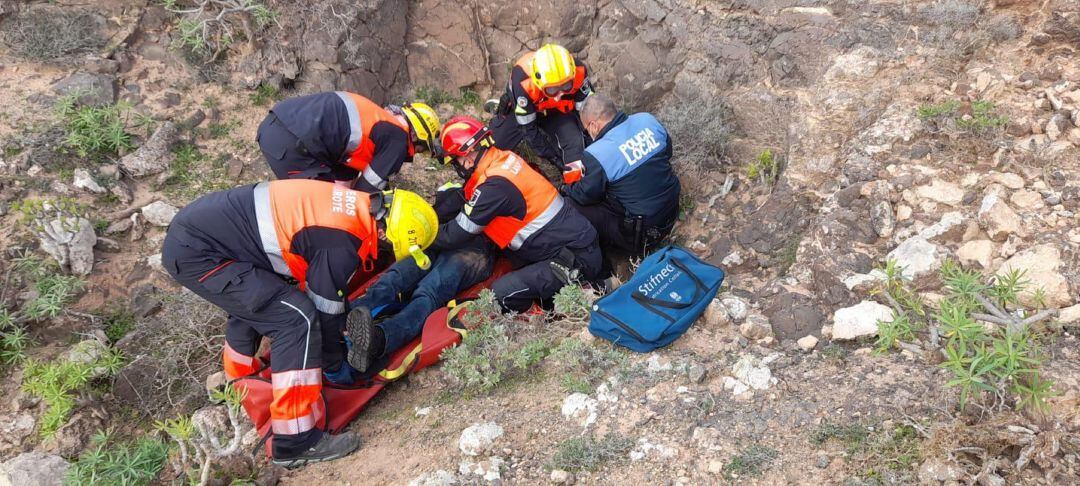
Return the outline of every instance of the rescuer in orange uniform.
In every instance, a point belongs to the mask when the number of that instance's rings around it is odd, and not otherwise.
[[[576,109],[593,91],[585,66],[576,60],[564,47],[554,44],[546,44],[536,51],[527,53],[518,60],[512,70],[506,92],[499,100],[489,100],[485,107],[496,115],[489,124],[497,149],[512,150],[524,139],[539,156],[548,160],[561,170],[568,164],[581,160],[587,140]]]
[[[169,227],[162,251],[162,265],[180,284],[229,313],[225,334],[224,368],[229,379],[256,373],[262,363],[255,355],[262,336],[272,339],[271,375],[274,398],[270,408],[274,463],[287,467],[340,458],[358,447],[358,438],[351,433],[330,436],[316,426],[325,413],[321,393],[323,370],[340,370],[345,360],[345,346],[342,330],[347,308],[348,281],[354,272],[371,264],[377,256],[379,237],[384,236],[392,245],[397,260],[412,256],[421,267],[431,265],[423,250],[433,242],[438,224],[434,210],[416,194],[401,190],[368,194],[323,181],[283,180],[245,186],[204,196],[180,210]]]
[[[417,102],[400,106],[391,105],[384,108],[364,97],[353,93],[340,91],[320,93],[288,99],[276,104],[260,125],[256,140],[277,179],[315,179],[345,183],[352,182],[353,188],[367,192],[385,189],[389,178],[399,171],[403,162],[411,161],[417,148],[430,150],[433,156],[439,157],[438,135],[441,125],[434,110],[426,104]]]
[[[500,248],[507,250],[516,270],[495,281],[492,289],[504,310],[522,312],[529,309],[533,302],[549,300],[565,285],[574,281],[588,282],[596,278],[601,266],[601,257],[595,229],[572,205],[567,204],[552,184],[520,157],[512,152],[496,148],[488,130],[482,123],[472,118],[462,116],[450,120],[442,132],[443,149],[449,162],[466,182],[463,188],[457,190],[464,205],[454,220],[441,224],[433,248],[450,249],[468,245],[474,235],[483,234]]]

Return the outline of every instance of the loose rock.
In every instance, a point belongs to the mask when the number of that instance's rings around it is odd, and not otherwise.
[[[0,464],[0,485],[5,486],[58,486],[62,485],[70,465],[62,456],[37,452],[27,452],[14,457]]]
[[[832,340],[849,340],[864,336],[873,336],[878,333],[878,322],[892,322],[893,317],[892,310],[888,307],[873,301],[863,301],[851,307],[839,309],[833,315]]]
[[[77,96],[77,104],[85,106],[105,106],[114,104],[116,100],[116,79],[110,75],[81,72],[71,75],[53,85],[52,90],[56,93],[63,96]]]
[[[740,334],[748,339],[756,341],[771,336],[773,332],[770,322],[767,317],[757,314],[751,314],[746,319],[744,323],[739,327]]]
[[[163,227],[167,227],[178,212],[178,208],[160,201],[156,201],[140,209],[141,212],[148,222],[156,226]]]
[[[1022,221],[1015,211],[996,194],[988,194],[982,201],[978,214],[979,222],[993,241],[1001,242],[1006,240],[1011,234],[1023,235]]]
[[[945,205],[956,206],[962,202],[964,194],[964,190],[958,185],[938,179],[934,179],[930,185],[920,186],[915,189],[915,194],[922,199],[928,199]]]
[[[44,223],[42,231],[38,234],[42,249],[56,260],[61,267],[70,268],[73,274],[85,276],[93,270],[94,256],[93,249],[97,241],[93,225],[88,219],[80,217],[61,217]]]
[[[962,265],[969,268],[976,264],[981,268],[986,269],[990,267],[992,261],[994,248],[994,243],[989,240],[974,240],[964,243],[957,251],[957,258]]]
[[[86,169],[79,168],[74,170],[73,186],[77,188],[83,189],[96,194],[103,194],[107,192],[107,190],[95,181]]]
[[[123,157],[120,162],[121,167],[130,175],[137,177],[161,173],[167,169],[176,158],[170,149],[171,145],[176,141],[179,132],[175,124],[171,122],[166,122],[158,128],[150,138],[134,152]]]
[[[504,431],[502,427],[493,422],[489,422],[481,424],[475,424],[464,429],[459,439],[459,448],[466,456],[477,456],[491,449],[496,439],[503,435]]]
[[[812,335],[808,335],[797,340],[797,346],[804,351],[809,352],[813,350],[816,346],[818,342],[818,338]]]
[[[1046,304],[1052,307],[1063,307],[1072,304],[1073,300],[1069,290],[1069,282],[1059,269],[1061,262],[1061,252],[1057,247],[1051,244],[1044,244],[1016,254],[1006,261],[998,271],[999,275],[1015,270],[1026,270],[1025,278],[1031,282],[1020,296],[1021,302],[1029,306],[1034,306],[1034,293],[1040,288],[1045,292]]]
[[[892,235],[895,228],[895,218],[891,204],[887,201],[880,201],[871,208],[871,220],[875,233],[880,237],[886,238]]]
[[[887,259],[895,260],[898,266],[902,267],[902,273],[905,278],[912,279],[936,270],[941,265],[941,256],[936,245],[927,241],[921,237],[913,237],[906,240],[889,253]]]

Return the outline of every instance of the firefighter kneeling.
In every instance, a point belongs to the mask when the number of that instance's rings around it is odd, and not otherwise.
[[[433,242],[438,224],[434,210],[416,194],[401,190],[371,193],[350,190],[329,182],[306,180],[283,180],[240,187],[204,196],[181,210],[171,223],[163,247],[162,264],[180,284],[229,313],[224,356],[225,373],[232,379],[255,373],[262,364],[255,355],[262,336],[272,339],[271,378],[274,397],[270,409],[274,464],[291,467],[343,457],[359,447],[358,436],[349,432],[331,436],[316,427],[326,409],[321,397],[323,370],[338,371],[345,361],[344,325],[349,279],[357,269],[371,267],[376,257],[379,235],[386,234],[398,260],[412,256],[422,267],[430,264],[423,250]]]

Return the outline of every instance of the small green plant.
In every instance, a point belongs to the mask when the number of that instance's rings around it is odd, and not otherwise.
[[[129,105],[123,102],[107,106],[80,106],[77,95],[70,95],[60,99],[57,104],[56,111],[64,128],[64,147],[75,152],[80,157],[102,160],[108,157],[115,156],[121,151],[133,148],[132,136],[127,130],[134,122]]]
[[[1008,117],[997,114],[994,103],[987,101],[974,101],[971,105],[972,112],[970,116],[965,116],[961,117],[956,120],[957,126],[972,133],[981,134],[1003,128],[1008,122]]]
[[[136,322],[135,316],[129,310],[122,308],[110,310],[105,314],[104,325],[104,331],[109,340],[114,343],[122,338],[135,328]]]
[[[812,432],[810,438],[811,443],[819,446],[824,444],[831,440],[836,440],[843,444],[849,454],[858,450],[866,441],[870,435],[870,431],[865,424],[858,423],[854,423],[846,425],[841,425],[826,421],[816,427]]]
[[[92,438],[92,446],[81,454],[76,462],[72,464],[65,479],[65,485],[109,484],[114,485],[133,486],[150,484],[156,479],[167,458],[169,448],[166,443],[155,438],[143,437],[129,442],[117,443],[105,432],[100,432]]]
[[[227,137],[231,132],[240,125],[239,121],[231,121],[229,122],[214,122],[209,124],[207,128],[208,136],[212,139],[219,139]]]
[[[557,346],[550,351],[549,360],[556,368],[564,373],[562,381],[563,387],[569,391],[580,391],[584,393],[590,393],[592,389],[609,375],[624,370],[629,361],[626,355],[606,343],[591,345],[574,338],[566,338]]]
[[[0,365],[8,367],[21,363],[25,358],[25,351],[32,343],[24,328],[15,322],[16,316],[6,309],[0,308]]]
[[[810,442],[819,447],[830,441],[836,441],[843,445],[852,471],[864,479],[880,478],[885,471],[891,471],[903,474],[910,472],[919,459],[921,440],[915,427],[909,424],[891,425],[887,427],[881,423],[855,423],[843,425],[826,422],[814,429],[810,437]]]
[[[1043,378],[1040,371],[1045,359],[1038,336],[1030,325],[1053,315],[1051,311],[1036,312],[1023,308],[1019,299],[1029,283],[1023,271],[1008,271],[985,280],[978,271],[964,269],[950,259],[943,264],[940,273],[946,294],[938,303],[937,312],[929,312],[904,280],[894,262],[889,262],[884,269],[886,279],[879,293],[887,298],[893,308],[893,323],[879,327],[878,350],[883,352],[926,332],[932,347],[940,337],[946,340],[940,352],[946,357],[941,366],[952,374],[945,386],[959,388],[959,405],[962,411],[972,398],[989,397],[991,406],[1003,407],[1012,402],[1019,407],[1042,411],[1046,408],[1046,398],[1053,395],[1052,382]]]
[[[763,472],[765,468],[777,458],[779,454],[776,450],[765,446],[757,445],[753,445],[732,457],[730,461],[723,467],[723,473],[728,480],[732,480],[735,478],[747,476],[755,476]]]
[[[491,392],[499,384],[518,376],[538,363],[548,354],[550,346],[544,338],[532,339],[520,344],[514,342],[508,330],[510,321],[501,314],[492,292],[486,289],[470,306],[466,319],[471,329],[458,346],[445,350],[442,355],[443,371],[457,382],[455,387],[469,395]]]
[[[32,319],[52,318],[60,314],[84,286],[83,282],[78,276],[68,276],[57,274],[52,274],[38,280],[35,285],[38,295],[26,304],[24,310],[27,316]]]
[[[480,105],[482,101],[479,94],[473,90],[469,89],[464,89],[460,90],[457,96],[439,88],[431,87],[420,87],[415,89],[415,97],[420,100],[434,107],[441,104],[450,104],[455,108],[460,110],[469,107],[476,107]]]
[[[917,116],[924,121],[939,123],[945,121],[950,122],[961,130],[970,134],[983,135],[1002,129],[1008,122],[1008,118],[997,113],[993,102],[985,100],[974,101],[970,103],[970,113],[964,108],[964,104],[957,100],[949,100],[936,104],[927,104],[919,106],[916,111]]]
[[[119,371],[125,363],[119,351],[109,348],[93,362],[86,362],[59,360],[47,363],[30,360],[25,360],[22,388],[26,393],[39,398],[46,404],[46,410],[41,419],[40,434],[46,438],[51,437],[66,423],[68,418],[75,408],[77,395],[85,391],[86,387],[95,379],[110,376]]]
[[[954,114],[962,105],[960,101],[954,100],[948,100],[938,104],[928,104],[920,105],[917,109],[917,115],[920,119],[927,120]]]
[[[634,444],[631,440],[615,433],[611,433],[598,440],[591,436],[575,437],[559,443],[551,464],[552,468],[575,472],[584,471],[591,471],[606,463],[621,462]]]
[[[768,185],[775,182],[780,170],[780,161],[775,158],[770,148],[760,153],[758,157],[746,166],[746,174],[747,178],[758,181],[762,184]]]
[[[685,222],[696,207],[696,201],[692,192],[687,190],[681,192],[679,200],[679,206],[678,219]]]
[[[210,398],[212,402],[225,404],[232,433],[230,437],[215,437],[203,427],[196,428],[191,417],[183,416],[178,418],[155,421],[155,429],[168,435],[178,445],[178,454],[173,463],[173,469],[186,475],[191,484],[207,484],[210,479],[211,466],[214,461],[239,453],[242,438],[239,414],[247,389],[237,389],[230,384],[221,389],[212,392]]]
[[[277,87],[264,83],[260,83],[256,88],[254,93],[251,94],[250,99],[253,104],[257,106],[267,106],[281,99],[282,95]]]
[[[206,0],[198,2],[195,7],[185,8],[178,5],[176,0],[160,0],[165,9],[183,16],[177,25],[178,35],[175,42],[175,47],[185,52],[190,60],[208,64],[218,61],[237,40],[252,40],[256,33],[252,27],[263,28],[277,21],[277,12],[257,0]]]
[[[593,301],[598,297],[594,291],[584,289],[580,284],[575,283],[562,287],[553,299],[554,313],[559,319],[570,322],[583,324],[588,322]]]

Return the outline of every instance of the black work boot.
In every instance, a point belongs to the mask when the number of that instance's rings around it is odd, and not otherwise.
[[[366,372],[373,360],[372,352],[376,344],[376,327],[368,307],[359,306],[352,310],[347,316],[346,325],[352,344],[347,357],[348,363],[360,373]]]
[[[297,456],[286,458],[274,458],[272,462],[276,465],[291,469],[304,466],[313,463],[334,460],[347,456],[356,450],[360,444],[359,437],[352,432],[344,432],[336,436],[325,432],[317,443]]]

